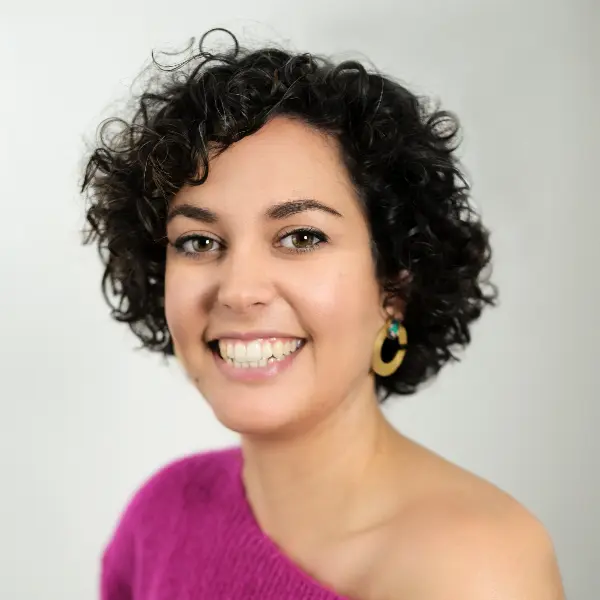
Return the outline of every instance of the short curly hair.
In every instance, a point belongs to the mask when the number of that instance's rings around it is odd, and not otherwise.
[[[435,107],[429,98],[417,96],[399,83],[352,60],[337,64],[329,58],[308,53],[295,54],[273,46],[255,50],[241,48],[232,32],[233,48],[214,54],[203,48],[208,31],[202,37],[198,48],[179,64],[165,67],[152,58],[153,75],[140,94],[133,96],[134,110],[129,121],[116,116],[103,122],[98,129],[98,141],[86,164],[81,191],[87,195],[85,243],[97,243],[104,266],[102,290],[116,320],[127,323],[146,348],[172,356],[173,346],[164,311],[167,209],[170,200],[183,185],[202,185],[209,173],[209,148],[221,152],[240,139],[257,131],[270,119],[278,115],[297,119],[335,138],[370,227],[375,270],[383,292],[405,301],[404,323],[410,340],[403,364],[391,377],[376,376],[376,386],[381,402],[391,394],[412,394],[471,341],[470,324],[479,317],[485,305],[496,304],[497,290],[485,273],[491,258],[488,232],[468,200],[470,187],[457,158],[459,123],[453,114]]]

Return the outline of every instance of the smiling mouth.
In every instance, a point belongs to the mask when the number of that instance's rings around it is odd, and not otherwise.
[[[306,340],[302,338],[272,338],[246,341],[230,339],[216,339],[208,342],[208,346],[217,357],[234,368],[247,369],[254,369],[261,368],[288,360],[305,345]]]

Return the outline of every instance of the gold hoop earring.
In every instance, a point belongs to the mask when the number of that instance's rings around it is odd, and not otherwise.
[[[398,321],[394,319],[389,319],[379,331],[373,348],[372,365],[372,370],[378,375],[385,377],[392,375],[400,366],[404,359],[406,353],[407,339],[407,332],[405,327]],[[384,362],[381,356],[383,345],[386,339],[396,339],[400,347],[392,360],[388,362]]]

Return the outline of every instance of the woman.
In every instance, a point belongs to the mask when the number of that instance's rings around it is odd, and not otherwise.
[[[199,53],[173,68],[162,67],[139,99],[132,121],[113,119],[103,126],[100,145],[90,157],[82,187],[89,197],[89,241],[97,241],[105,264],[103,288],[115,318],[128,324],[147,349],[176,356],[219,420],[241,435],[241,447],[186,457],[164,468],[141,487],[127,507],[103,556],[102,595],[103,600],[262,599],[282,598],[379,600],[494,599],[559,600],[562,593],[552,545],[541,524],[506,494],[401,435],[386,422],[379,405],[391,394],[412,394],[470,341],[469,326],[495,298],[495,290],[481,275],[491,258],[487,232],[469,205],[468,188],[455,155],[458,124],[451,114],[433,109],[401,85],[354,62],[338,64],[309,54],[293,55],[279,49],[240,50],[213,55],[204,50],[202,38]]]

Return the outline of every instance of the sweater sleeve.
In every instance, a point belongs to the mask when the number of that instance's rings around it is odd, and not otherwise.
[[[101,600],[133,600],[133,596],[130,581],[126,574],[122,571],[121,566],[111,557],[110,552],[104,554],[101,565],[101,591],[100,596]]]
[[[132,533],[129,529],[129,514],[125,512],[111,538],[102,555],[100,577],[100,600],[134,600],[133,587],[133,573],[134,569],[133,542]]]
[[[100,600],[139,600],[148,597],[149,574],[153,574],[160,566],[165,547],[176,545],[179,535],[177,531],[191,496],[198,486],[195,478],[200,471],[205,479],[210,470],[201,466],[199,462],[201,455],[193,455],[175,461],[167,465],[151,476],[134,493],[123,511],[111,538],[102,555],[100,574]]]

